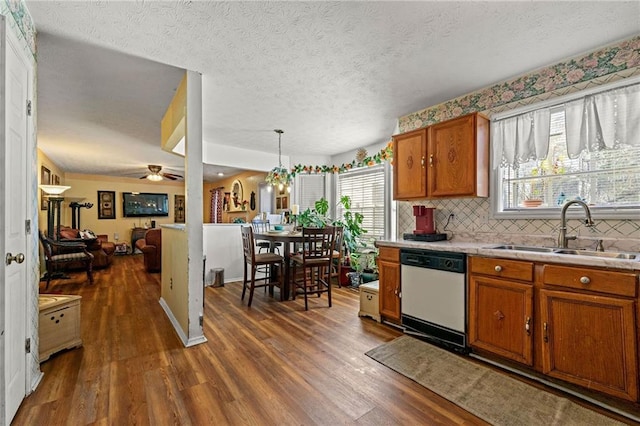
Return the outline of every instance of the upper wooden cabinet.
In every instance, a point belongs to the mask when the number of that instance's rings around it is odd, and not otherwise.
[[[394,136],[394,199],[400,199],[466,197],[488,197],[489,190],[489,120],[483,116],[475,113],[433,125],[429,127]]]
[[[393,161],[394,185],[394,199],[404,199],[421,198],[425,197],[427,192],[426,177],[426,161],[427,135],[426,128],[421,129],[399,135],[393,137],[394,147]]]

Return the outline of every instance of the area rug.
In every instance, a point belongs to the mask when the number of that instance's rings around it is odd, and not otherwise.
[[[487,422],[496,425],[623,425],[623,424],[579,405],[567,399],[542,390],[420,340],[409,336],[402,336],[366,352],[366,355],[386,366],[411,379]]]

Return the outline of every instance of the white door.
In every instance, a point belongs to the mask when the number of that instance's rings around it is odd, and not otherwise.
[[[8,31],[4,19],[1,24],[3,52],[0,58],[4,63],[2,67],[5,117],[0,117],[1,122],[0,127],[2,148],[0,152],[0,167],[4,172],[2,179],[4,185],[0,184],[0,200],[4,201],[0,213],[4,226],[0,227],[0,242],[3,246],[0,270],[4,285],[0,295],[4,300],[0,302],[0,309],[4,308],[1,343],[3,348],[5,387],[5,405],[4,421],[6,425],[10,423],[26,393],[26,362],[27,356],[25,350],[27,305],[26,301],[27,289],[27,262],[22,261],[27,253],[27,237],[25,227],[27,216],[27,151],[28,141],[27,102],[30,80],[30,67],[13,34]],[[9,263],[9,253],[16,258]]]

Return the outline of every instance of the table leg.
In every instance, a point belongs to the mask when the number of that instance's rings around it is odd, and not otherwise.
[[[284,276],[283,291],[285,296],[285,300],[291,300],[290,275],[290,243],[288,242],[283,243],[284,249]]]

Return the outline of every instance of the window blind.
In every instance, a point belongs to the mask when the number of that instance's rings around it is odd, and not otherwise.
[[[300,207],[300,212],[305,211],[307,208],[314,209],[314,202],[322,198],[326,198],[325,193],[325,175],[306,175],[302,174],[297,177],[300,190],[300,196],[298,203]]]
[[[360,212],[363,216],[363,228],[368,231],[365,235],[365,239],[371,239],[375,238],[379,239],[384,237],[384,213],[385,209],[384,202],[384,166],[375,166],[367,168],[351,171],[338,175],[338,197],[345,196],[349,196],[351,200],[351,212]],[[343,213],[343,209],[341,204],[339,204],[337,215],[342,217]]]

